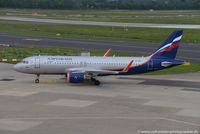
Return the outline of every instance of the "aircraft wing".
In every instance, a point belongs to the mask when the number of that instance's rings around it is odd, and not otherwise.
[[[110,75],[118,74],[124,72],[128,72],[131,67],[131,66],[133,62],[132,60],[127,66],[128,67],[126,67],[121,71],[113,71],[101,69],[86,68],[71,68],[66,70],[66,72],[71,72],[84,73],[89,75],[93,75],[94,76],[95,75],[96,76],[100,74],[112,74]]]

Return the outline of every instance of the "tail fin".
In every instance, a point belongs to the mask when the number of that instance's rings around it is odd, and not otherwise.
[[[183,31],[174,31],[168,38],[167,40],[163,42],[163,43],[155,53],[150,56],[153,58],[160,58],[175,59],[178,49],[180,45],[180,43],[183,33]]]

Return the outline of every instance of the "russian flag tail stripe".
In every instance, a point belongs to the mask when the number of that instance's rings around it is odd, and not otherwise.
[[[151,55],[151,58],[161,58],[174,59],[176,56],[178,49],[180,45],[180,43],[183,33],[183,31],[176,31],[172,33],[163,43],[156,52]]]

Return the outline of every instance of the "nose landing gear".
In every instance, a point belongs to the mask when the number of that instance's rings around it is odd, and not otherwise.
[[[37,74],[35,81],[35,83],[39,83],[40,81],[39,80],[40,74]]]

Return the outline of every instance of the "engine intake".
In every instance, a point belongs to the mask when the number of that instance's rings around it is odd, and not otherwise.
[[[73,83],[82,83],[85,79],[85,74],[83,73],[72,72],[68,72],[67,77],[68,82]]]

